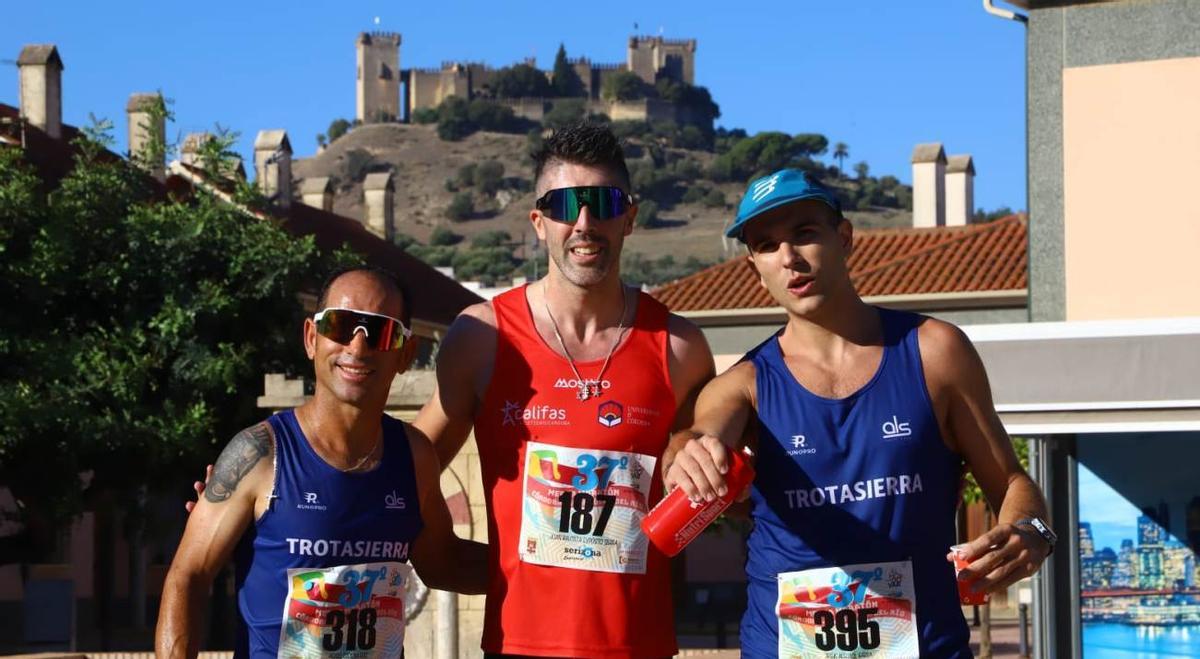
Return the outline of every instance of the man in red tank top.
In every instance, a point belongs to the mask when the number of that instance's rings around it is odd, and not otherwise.
[[[529,220],[551,256],[547,276],[465,310],[451,326],[438,354],[437,391],[413,423],[430,437],[444,466],[450,462],[474,427],[489,515],[490,570],[482,647],[486,654],[570,657],[653,657],[676,653],[667,558],[649,545],[639,527],[642,516],[662,497],[661,457],[672,431],[689,427],[695,395],[713,375],[712,355],[700,330],[619,279],[619,259],[624,239],[631,234],[637,212],[621,147],[608,128],[584,123],[555,132],[535,157],[536,203]]]

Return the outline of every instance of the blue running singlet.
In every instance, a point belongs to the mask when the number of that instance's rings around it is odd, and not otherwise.
[[[235,657],[402,657],[405,591],[410,579],[409,551],[423,525],[412,455],[403,423],[383,415],[382,462],[370,472],[346,473],[334,468],[316,454],[290,409],[268,418],[275,438],[275,475],[271,505],[247,531],[236,551],[238,602],[241,618]]]
[[[860,390],[843,399],[825,399],[805,389],[787,368],[776,335],[745,355],[756,368],[758,451],[751,501],[754,525],[747,545],[748,604],[739,633],[744,657],[970,657],[969,632],[959,606],[954,568],[944,557],[955,542],[955,515],[963,469],[962,459],[944,445],[922,370],[917,333],[920,316],[878,308],[884,336],[884,351],[876,374]]]

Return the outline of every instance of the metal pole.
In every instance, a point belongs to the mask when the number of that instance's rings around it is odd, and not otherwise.
[[[435,646],[437,659],[456,659],[458,655],[458,596],[453,592],[434,590],[436,602]]]
[[[1022,602],[1019,606],[1019,653],[1021,657],[1028,657],[1029,653],[1028,632],[1027,628],[1028,624],[1028,613],[1029,605]]]

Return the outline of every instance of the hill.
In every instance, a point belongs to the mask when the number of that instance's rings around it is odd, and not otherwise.
[[[456,142],[439,139],[435,126],[388,123],[357,126],[314,156],[294,161],[293,172],[297,179],[325,176],[335,179],[334,211],[352,218],[364,218],[362,182],[367,173],[392,168],[395,173],[395,225],[398,232],[427,245],[435,238],[434,229],[448,229],[464,237],[463,246],[496,230],[509,233],[516,258],[530,259],[533,233],[527,216],[534,202],[532,188],[531,137],[524,135],[478,131]],[[659,208],[656,221],[649,226],[638,226],[625,251],[652,261],[668,256],[680,263],[691,257],[702,263],[712,263],[737,253],[737,247],[721,239],[722,228],[732,219],[745,182],[715,182],[708,175],[718,154],[707,151],[665,147],[651,139],[626,138],[627,152],[636,194],[640,200],[653,199]],[[845,213],[858,229],[910,226],[912,212],[891,207]],[[472,182],[470,173],[461,170],[493,160],[503,166],[503,176],[485,183]],[[469,197],[474,211],[458,222],[447,217],[452,203],[457,195]],[[859,189],[858,181],[827,176],[824,180],[850,197]]]

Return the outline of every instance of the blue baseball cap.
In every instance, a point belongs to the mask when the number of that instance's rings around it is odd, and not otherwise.
[[[748,186],[746,192],[739,205],[737,215],[733,223],[726,231],[725,236],[744,240],[742,234],[747,223],[765,212],[790,203],[807,199],[814,199],[825,203],[840,216],[842,212],[840,204],[833,193],[803,171],[795,169],[782,169],[772,174],[753,180]]]

